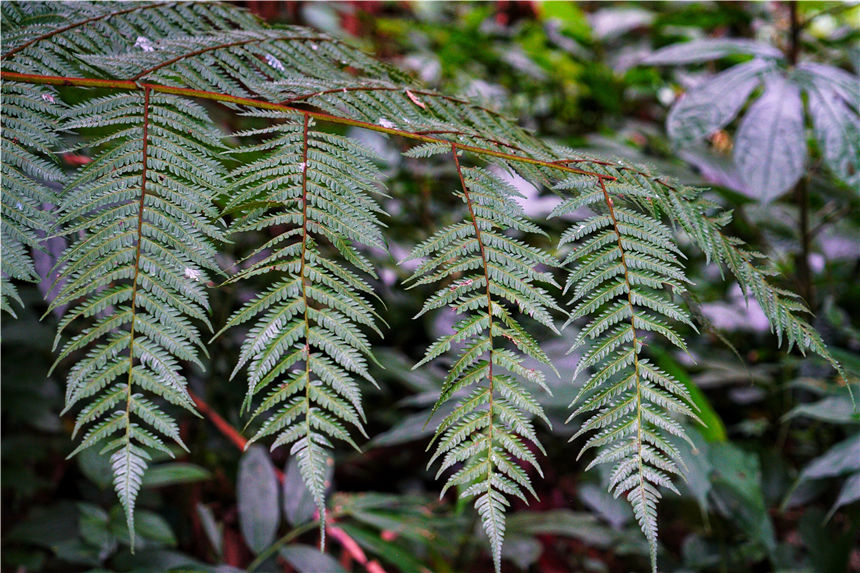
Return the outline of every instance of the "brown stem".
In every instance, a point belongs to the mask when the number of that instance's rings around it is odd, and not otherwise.
[[[809,220],[809,197],[807,179],[804,175],[797,183],[794,190],[794,197],[799,209],[798,229],[800,245],[800,251],[796,258],[796,271],[799,291],[810,309],[814,311],[815,305],[815,297],[813,280],[809,261],[812,235]]]
[[[358,127],[420,141],[447,145],[461,150],[483,155],[550,168],[562,171],[595,177],[602,180],[615,181],[615,177],[570,167],[546,160],[488,149],[478,146],[458,143],[442,138],[425,135],[414,132],[320,112],[303,110],[281,104],[215,92],[147,83],[139,83],[129,80],[114,80],[74,77],[38,75],[4,71],[0,71],[0,79],[25,83],[66,86],[95,87],[126,90],[145,90],[236,104],[262,109],[277,110],[306,115],[325,122]]]
[[[210,407],[202,398],[189,391],[189,395],[202,415],[207,418],[221,433],[225,437],[241,451],[245,450],[247,443],[247,439],[227,421]]]
[[[796,65],[798,61],[800,46],[799,38],[802,27],[799,20],[798,9],[798,1],[790,1],[789,3],[790,23],[788,51],[786,55],[792,66]]]
[[[796,258],[796,273],[799,290],[811,311],[815,309],[814,290],[811,270],[809,264],[809,259],[811,248],[810,214],[809,197],[807,179],[804,175],[797,183],[794,190],[794,198],[799,210],[798,231],[800,246],[800,252]],[[788,50],[786,56],[792,66],[797,64],[800,52],[800,35],[802,28],[799,18],[798,9],[798,2],[789,2],[790,24]]]

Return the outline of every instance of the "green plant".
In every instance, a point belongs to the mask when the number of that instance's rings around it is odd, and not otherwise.
[[[754,92],[758,96],[746,111],[737,130],[733,159],[744,181],[759,200],[766,204],[791,189],[806,171],[807,151],[802,93],[806,94],[808,111],[821,155],[834,175],[855,189],[860,185],[860,118],[857,113],[860,96],[857,78],[838,67],[810,60],[798,62],[798,41],[795,37],[787,55],[767,44],[744,39],[705,39],[667,46],[646,57],[642,63],[657,65],[693,64],[741,56],[752,56],[750,60],[734,65],[697,85],[674,104],[667,118],[667,130],[678,146],[688,145],[713,134],[733,122]]]
[[[723,264],[760,304],[781,340],[823,356],[846,378],[814,329],[802,318],[805,308],[797,296],[774,285],[762,257],[722,230],[732,217],[704,194],[620,161],[601,161],[536,139],[499,114],[471,102],[426,91],[401,73],[330,37],[299,28],[270,29],[239,9],[224,5],[4,3],[6,51],[2,55],[3,96],[20,105],[3,107],[3,151],[12,175],[3,177],[3,274],[16,280],[37,280],[22,245],[37,246],[45,229],[68,238],[49,312],[64,308],[56,343],[69,331],[56,363],[67,372],[66,410],[77,408],[76,431],[86,431],[75,453],[99,444],[110,457],[115,486],[134,542],[134,504],[154,451],[172,455],[168,440],[183,446],[171,406],[195,411],[182,365],[202,362],[208,347],[198,327],[210,328],[208,284],[223,273],[215,255],[228,234],[264,229],[275,231],[226,282],[272,275],[272,286],[234,313],[224,329],[252,320],[233,373],[248,367],[248,393],[242,407],[263,420],[253,439],[276,435],[272,447],[288,444],[325,525],[325,477],[333,439],[353,444],[347,423],[361,430],[363,414],[358,378],[368,378],[372,349],[363,328],[378,331],[379,311],[365,277],[375,275],[367,249],[386,247],[376,196],[384,183],[370,153],[356,140],[321,129],[321,125],[352,126],[422,142],[408,152],[415,157],[451,154],[469,217],[437,232],[411,254],[422,260],[413,282],[440,285],[421,312],[452,305],[467,317],[429,348],[422,364],[449,353],[455,356],[436,404],[457,399],[455,410],[435,429],[441,466],[463,498],[474,497],[499,569],[508,498],[533,489],[522,463],[538,464],[526,441],[540,448],[531,420],[543,412],[523,381],[541,387],[542,376],[524,366],[523,357],[549,361],[531,333],[535,322],[552,331],[565,306],[557,287],[552,268],[567,267],[572,320],[588,319],[579,342],[589,346],[579,370],[589,370],[576,414],[593,412],[581,431],[595,431],[584,448],[600,447],[593,464],[614,462],[612,492],[626,495],[651,547],[652,567],[656,569],[657,501],[683,463],[670,436],[686,436],[673,414],[694,415],[682,385],[645,358],[649,332],[684,348],[678,323],[691,323],[676,296],[687,280],[671,225],[684,231],[709,260]],[[562,217],[587,206],[597,214],[572,225],[563,236],[558,257],[541,242],[541,226],[525,217],[511,187],[486,167],[490,162],[559,194],[565,201],[554,213]],[[65,132],[76,132],[96,158],[68,177],[52,167]],[[223,136],[208,109],[195,100],[213,101],[265,126]],[[54,200],[41,180],[63,181],[64,189]]]

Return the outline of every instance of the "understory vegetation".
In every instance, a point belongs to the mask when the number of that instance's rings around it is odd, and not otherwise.
[[[860,439],[858,302],[860,166],[860,84],[857,73],[860,8],[844,3],[296,3],[10,2],[2,4],[2,399],[3,569],[18,571],[434,571],[846,571],[859,568]]]

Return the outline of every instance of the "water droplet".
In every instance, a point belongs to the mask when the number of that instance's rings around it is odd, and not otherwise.
[[[266,52],[265,57],[266,62],[272,67],[279,71],[285,71],[283,64],[274,56]]]
[[[138,36],[134,45],[134,47],[139,48],[145,52],[151,52],[155,51],[155,47],[153,46],[151,41],[147,38],[143,36]]]

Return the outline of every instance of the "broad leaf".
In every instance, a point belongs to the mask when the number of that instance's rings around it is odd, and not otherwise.
[[[805,83],[813,82],[823,86],[827,86],[837,92],[842,99],[856,111],[860,108],[860,81],[857,76],[830,65],[811,62],[803,62],[797,66],[795,75],[799,82]]]
[[[735,66],[711,78],[687,93],[672,108],[667,119],[667,129],[671,138],[682,144],[703,138],[728,124],[737,114],[743,106],[766,72],[772,69],[770,62],[760,59],[755,59],[749,62]]]
[[[807,89],[809,109],[813,122],[815,134],[821,148],[822,155],[829,166],[838,177],[860,192],[860,118],[839,95],[838,91],[822,80],[817,80]]]
[[[679,44],[675,44],[661,49],[649,55],[642,60],[642,64],[655,65],[673,65],[703,62],[722,58],[733,55],[749,55],[777,59],[782,59],[782,53],[772,46],[754,41],[741,39],[701,39]]]
[[[249,548],[257,554],[270,545],[274,540],[280,518],[277,478],[274,467],[265,449],[259,446],[251,446],[241,460],[238,477],[237,490],[240,529]]]
[[[806,466],[800,476],[800,480],[817,479],[837,476],[847,473],[860,471],[860,431],[851,437],[835,445],[824,454],[815,459]]]
[[[346,573],[345,569],[334,559],[330,556],[321,552],[317,549],[305,545],[295,544],[284,548],[280,550],[280,556],[286,560],[294,568],[300,573]]]
[[[316,502],[304,482],[302,478],[298,463],[294,457],[290,457],[286,467],[283,485],[283,506],[286,519],[290,525],[295,526],[308,522],[313,518],[316,507]],[[326,482],[330,482],[333,471],[332,466],[328,466],[328,470],[325,478]]]
[[[152,467],[144,476],[141,487],[148,488],[161,487],[207,480],[211,477],[211,473],[204,468],[193,464],[183,463],[168,463]]]
[[[855,502],[860,500],[860,472],[852,474],[845,482],[838,497],[828,514],[828,519],[835,511],[841,507]]]
[[[804,133],[803,106],[798,87],[775,75],[768,78],[765,93],[750,108],[739,127],[734,148],[734,159],[741,175],[761,203],[768,203],[791,188],[803,174],[806,155],[806,146]]]

